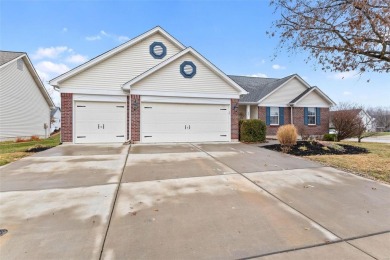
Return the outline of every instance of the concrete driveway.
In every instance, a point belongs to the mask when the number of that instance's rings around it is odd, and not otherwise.
[[[390,255],[390,187],[302,159],[280,154],[251,145],[233,144],[188,144],[113,146],[63,145],[0,168],[0,228],[9,230],[6,234],[0,237],[0,255],[6,259],[195,259],[238,259],[243,258],[286,259],[387,259]]]

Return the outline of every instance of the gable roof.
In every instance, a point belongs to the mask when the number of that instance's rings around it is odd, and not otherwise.
[[[334,101],[329,98],[326,94],[321,91],[318,87],[314,86],[307,89],[291,101],[290,102],[289,104],[291,105],[295,105],[296,104],[305,98],[310,93],[314,91],[315,91],[330,104],[332,105],[336,105]]]
[[[207,67],[220,77],[223,80],[238,91],[240,95],[243,94],[247,94],[247,91],[230,78],[214,65],[200,54],[191,47],[189,47],[184,50],[176,54],[162,62],[150,69],[125,83],[122,87],[123,90],[130,90],[131,86],[132,85],[140,81],[146,77],[161,69],[186,54],[191,54],[197,58]]]
[[[25,52],[0,51],[0,57],[1,63],[0,68],[7,66],[12,62],[16,60],[17,59],[21,58],[23,59],[26,66],[37,85],[42,94],[50,108],[54,108],[55,106],[52,100],[45,87],[35,69],[30,60],[28,56]]]
[[[276,78],[265,78],[257,77],[239,76],[229,75],[229,77],[248,92],[248,94],[240,98],[240,102],[254,103],[258,103],[262,99],[263,99],[267,96],[272,93],[281,86],[296,75],[294,74],[280,79]]]
[[[296,97],[291,101],[290,100],[290,104],[294,104],[300,100],[305,96],[314,90],[314,87],[311,87],[309,88],[304,91],[299,95]]]
[[[160,33],[164,36],[180,49],[182,50],[186,47],[181,43],[159,26],[154,28],[126,42],[100,55],[99,55],[92,59],[80,65],[65,73],[60,75],[53,79],[48,82],[52,85],[58,87],[59,82],[60,82],[73,76],[93,66],[98,63],[99,63],[132,46],[150,36],[156,33]]]
[[[240,103],[258,103],[275,92],[294,78],[295,78],[308,88],[296,97],[291,97],[294,99],[288,104],[294,105],[301,100],[306,96],[313,91],[315,91],[319,94],[332,105],[336,104],[325,94],[317,87],[311,86],[306,82],[297,74],[293,74],[282,78],[263,78],[259,77],[237,76],[230,75],[228,76],[248,92],[248,94],[240,98]]]
[[[21,56],[27,54],[23,52],[1,51],[0,51],[0,66],[2,66],[6,64],[11,61],[12,61]]]

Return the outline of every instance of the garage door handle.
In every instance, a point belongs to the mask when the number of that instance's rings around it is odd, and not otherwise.
[[[187,129],[187,126],[185,124],[185,129]]]
[[[188,129],[190,129],[190,125],[189,124]]]
[[[104,123],[103,125],[103,130],[104,128]]]

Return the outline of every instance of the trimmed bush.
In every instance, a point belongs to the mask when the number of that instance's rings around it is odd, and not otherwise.
[[[245,142],[264,142],[266,139],[266,124],[262,121],[258,119],[248,119],[246,120],[240,120],[239,124],[240,130],[240,141]]]
[[[337,139],[336,134],[324,134],[323,139],[323,141],[336,141]]]
[[[277,132],[277,138],[280,143],[282,148],[282,152],[288,153],[290,151],[291,147],[297,143],[297,139],[298,135],[297,130],[295,126],[291,124],[287,124],[289,125],[284,125],[280,127],[279,128]]]

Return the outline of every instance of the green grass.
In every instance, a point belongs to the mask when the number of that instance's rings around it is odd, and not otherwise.
[[[367,154],[345,155],[325,155],[307,156],[306,158],[334,167],[349,171],[370,178],[380,180],[385,182],[390,183],[390,144],[378,143],[373,143],[341,142],[341,144],[346,144],[361,147],[368,149],[369,153]]]
[[[374,135],[376,136],[390,136],[390,132],[379,132]]]
[[[56,134],[49,138],[37,141],[19,142],[8,141],[4,142],[0,142],[0,166],[4,165],[30,155],[34,153],[25,152],[30,148],[34,148],[32,147],[39,145],[47,147],[54,147],[60,144],[60,134]]]

